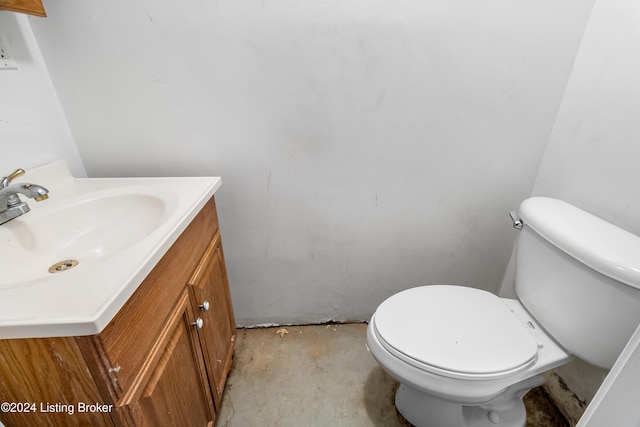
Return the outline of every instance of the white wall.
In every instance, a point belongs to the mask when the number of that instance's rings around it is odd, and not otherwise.
[[[638,327],[608,375],[579,422],[578,427],[596,427],[614,425],[618,427],[637,427],[640,423],[640,413],[637,409],[637,403],[640,399],[640,390],[637,386],[640,382],[640,327]]]
[[[17,70],[0,70],[0,177],[5,176],[18,168],[22,168],[28,172],[29,168],[57,159],[66,159],[72,171],[77,176],[85,176],[84,169],[70,131],[52,85],[26,16],[0,11],[0,37],[6,49],[16,61]],[[42,185],[46,187],[46,183],[37,183]]]
[[[530,192],[593,2],[580,0],[553,1],[497,0],[489,3],[470,0],[395,1],[369,0],[323,0],[302,3],[294,0],[144,1],[57,0],[47,4],[48,19],[31,21],[89,175],[222,175],[223,187],[217,198],[238,324],[314,322],[329,319],[366,319],[385,297],[403,288],[430,283],[459,283],[497,291],[511,250],[513,233],[506,213]]]
[[[570,202],[640,236],[640,193],[638,189],[640,170],[638,163],[640,156],[640,81],[640,3],[632,0],[599,0],[595,7],[566,90],[532,194],[554,197]],[[588,403],[607,372],[579,362],[559,370],[558,374],[578,399]],[[571,411],[578,416],[585,406],[574,403]],[[505,282],[505,289],[511,284],[509,278]],[[562,392],[562,385],[555,390]]]
[[[640,195],[638,191],[640,148],[640,65],[640,4],[629,0],[600,0],[595,10],[576,63],[533,190],[533,195],[547,195],[564,199],[588,210],[640,236]]]

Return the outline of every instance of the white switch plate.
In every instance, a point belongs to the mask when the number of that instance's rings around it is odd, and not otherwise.
[[[16,62],[7,51],[1,38],[0,41],[0,70],[17,70],[17,64]]]

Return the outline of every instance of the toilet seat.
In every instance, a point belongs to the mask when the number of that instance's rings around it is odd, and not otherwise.
[[[532,335],[500,298],[486,291],[460,286],[439,286],[433,285],[409,289],[392,296],[379,306],[372,320],[374,331],[382,345],[395,356],[421,370],[452,378],[475,379],[496,379],[513,375],[531,366],[537,359],[538,346]]]

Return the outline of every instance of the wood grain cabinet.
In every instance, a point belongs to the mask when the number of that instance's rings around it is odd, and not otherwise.
[[[63,412],[0,413],[0,420],[8,427],[37,426],[168,426],[213,427],[227,375],[231,366],[236,331],[214,199],[212,198],[168,251],[115,317],[100,334],[91,336],[12,340],[0,340],[0,401],[15,402],[51,402],[74,406],[73,414]],[[108,410],[79,413],[79,403],[97,405],[91,409],[103,408]]]

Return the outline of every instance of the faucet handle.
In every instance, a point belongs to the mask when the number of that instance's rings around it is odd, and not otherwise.
[[[6,177],[10,183],[13,179],[14,179],[25,174],[25,171],[22,169],[20,168],[18,169]]]
[[[0,189],[2,189],[8,187],[8,186],[12,180],[16,178],[25,174],[25,171],[20,168],[15,171],[9,175],[0,179]]]

